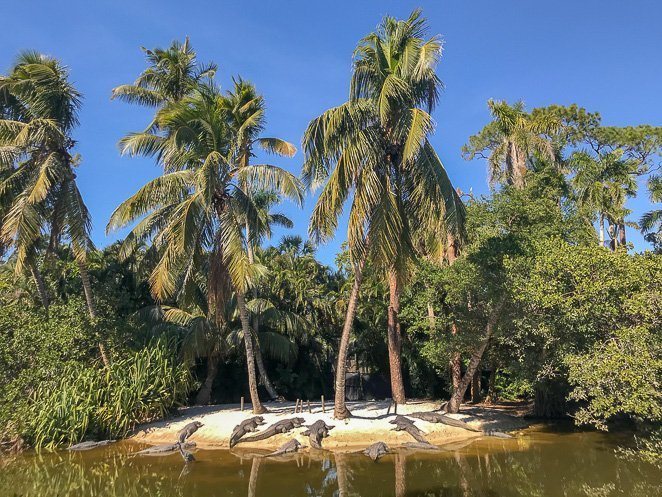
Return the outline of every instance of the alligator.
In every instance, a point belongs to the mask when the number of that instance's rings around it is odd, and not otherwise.
[[[408,415],[431,423],[440,423],[474,432],[482,433],[487,436],[492,436],[500,438],[513,438],[512,436],[502,432],[489,430],[482,430],[471,426],[467,423],[461,420],[459,420],[443,414],[432,412],[417,412]]]
[[[390,424],[394,424],[396,426],[392,429],[395,431],[405,431],[409,434],[418,442],[422,444],[432,445],[423,437],[423,433],[420,429],[415,426],[413,421],[401,415],[397,415],[393,420],[389,421]]]
[[[380,458],[389,452],[388,446],[383,442],[376,442],[371,445],[362,452],[376,462]]]
[[[178,442],[177,444],[179,452],[186,463],[192,462],[196,460],[192,453],[184,449],[183,444],[184,446],[184,443]]]
[[[195,442],[188,442],[181,443],[177,442],[172,444],[166,444],[153,446],[142,450],[136,453],[138,455],[161,454],[166,454],[174,452],[182,449],[195,448],[196,446]]]
[[[71,446],[67,448],[67,450],[74,451],[81,451],[88,450],[99,447],[107,445],[116,441],[114,440],[103,440],[101,441],[87,441],[76,444]]]
[[[177,438],[180,443],[184,443],[187,439],[201,427],[205,425],[198,421],[194,421],[184,426],[178,433]]]
[[[251,442],[265,440],[278,434],[286,433],[294,429],[302,426],[305,420],[300,417],[296,417],[278,421],[263,431],[255,435],[238,440],[237,444],[245,442]]]
[[[245,435],[250,432],[255,432],[259,425],[265,424],[264,418],[261,416],[256,416],[245,420],[235,427],[230,438],[229,444],[230,448],[234,447],[239,440],[241,438]]]
[[[293,438],[279,447],[276,451],[266,455],[263,457],[273,457],[280,456],[296,452],[302,448],[304,448],[299,441]]]
[[[418,450],[441,450],[440,448],[434,445],[427,442],[408,442],[404,444],[403,443],[403,447],[407,449]]]
[[[319,420],[310,425],[306,425],[307,430],[303,432],[303,435],[309,436],[309,440],[311,447],[318,449],[322,449],[322,440],[329,436],[329,431],[335,427],[326,424],[323,420]]]

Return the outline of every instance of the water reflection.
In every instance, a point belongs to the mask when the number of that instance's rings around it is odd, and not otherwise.
[[[650,466],[616,459],[609,439],[599,434],[537,434],[526,438],[509,441],[481,439],[465,447],[457,446],[438,452],[397,451],[375,462],[360,454],[315,451],[278,458],[262,458],[263,454],[220,451],[197,451],[196,462],[184,464],[178,454],[167,456],[131,457],[134,447],[124,444],[83,453],[29,454],[0,460],[0,496],[131,497],[135,496],[192,497],[234,496],[263,497],[295,496],[318,497],[375,497],[384,496],[409,497],[437,497],[583,496],[592,497],[619,496],[662,496],[658,484],[662,476],[658,470]]]

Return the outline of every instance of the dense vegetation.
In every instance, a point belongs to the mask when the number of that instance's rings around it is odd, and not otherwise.
[[[270,164],[255,164],[255,148],[288,158],[298,151],[284,139],[263,136],[267,106],[254,85],[238,77],[227,93],[215,81],[216,65],[199,63],[188,41],[145,52],[148,66],[133,83],[114,88],[112,98],[152,108],[155,114],[144,130],[129,134],[119,142],[122,154],[151,157],[163,172],[115,209],[107,228],[133,227],[126,239],[99,251],[90,240],[91,219],[76,184],[76,167],[85,167],[71,137],[82,101],[60,61],[31,52],[22,54],[6,76],[0,77],[0,420],[2,444],[52,447],[94,437],[122,437],[138,423],[162,417],[181,404],[229,402],[249,393],[255,413],[267,410],[260,399],[335,397],[335,416],[350,417],[344,396],[348,360],[400,403],[415,395],[450,399],[446,409],[455,413],[471,389],[471,401],[531,400],[536,416],[574,416],[576,422],[607,429],[614,420],[637,421],[646,458],[659,459],[661,410],[662,220],[656,207],[633,222],[625,202],[638,194],[639,179],[646,179],[651,201],[660,201],[662,128],[645,125],[621,128],[602,126],[600,116],[577,106],[526,109],[522,103],[487,102],[493,118],[462,150],[467,158],[485,157],[493,193],[479,199],[455,189],[429,139],[441,84],[434,70],[440,58],[440,40],[427,37],[426,21],[416,11],[405,21],[386,17],[356,48],[348,101],[312,120],[303,137],[304,162],[301,178]],[[291,236],[271,245],[274,226],[292,227],[292,221],[276,210],[283,197],[301,203],[306,189],[321,189],[309,224],[310,242]],[[315,246],[336,235],[340,215],[349,206],[347,241],[334,270],[315,258]],[[625,233],[636,225],[654,250],[636,254]]]

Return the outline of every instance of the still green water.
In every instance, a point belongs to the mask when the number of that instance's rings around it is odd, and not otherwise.
[[[329,496],[396,497],[469,496],[501,497],[512,496],[661,496],[661,471],[649,465],[620,459],[613,453],[617,440],[611,435],[596,433],[556,433],[532,432],[513,440],[483,438],[453,446],[436,453],[401,451],[387,455],[375,463],[360,454],[336,454],[324,451],[307,452],[282,458],[262,458],[254,453],[198,450],[195,454],[197,461],[185,465],[179,455],[129,457],[138,447],[128,443],[77,453],[24,454],[0,461],[0,496],[70,496],[93,497],[173,496],[190,497],[232,496],[263,497]]]

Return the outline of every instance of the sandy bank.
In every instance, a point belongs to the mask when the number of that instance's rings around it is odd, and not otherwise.
[[[321,403],[311,403],[311,412],[304,405],[304,412],[295,415],[305,419],[308,425],[320,419],[335,427],[324,441],[324,447],[337,450],[362,448],[380,440],[395,448],[413,440],[407,433],[392,431],[393,425],[388,423],[396,416],[393,412],[387,414],[390,401],[348,402],[353,418],[341,421],[333,419],[333,405],[327,402],[326,413],[322,413]],[[253,416],[249,408],[241,412],[238,403],[214,406],[181,408],[181,416],[170,420],[145,425],[132,437],[133,441],[149,444],[171,443],[176,440],[176,433],[187,423],[197,420],[205,424],[191,438],[201,448],[228,448],[230,436],[234,427],[242,421]],[[499,410],[479,408],[463,408],[462,412],[452,416],[480,429],[507,432],[519,430],[527,426],[522,420]],[[481,436],[481,434],[454,427],[424,421],[412,418],[431,443],[441,446]],[[304,445],[309,445],[306,437],[301,434],[306,428],[300,428],[289,433],[275,436],[263,441],[238,444],[242,448],[276,448],[294,436]],[[294,416],[294,403],[290,402],[265,403],[270,412],[264,415],[265,422],[260,431],[280,420]],[[411,400],[405,405],[398,406],[398,414],[437,410],[440,402]]]

